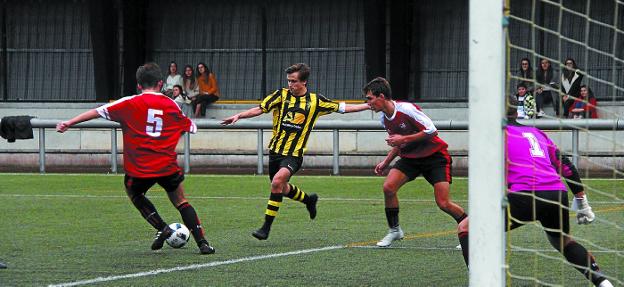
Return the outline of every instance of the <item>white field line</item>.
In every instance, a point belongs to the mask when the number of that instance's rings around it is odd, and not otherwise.
[[[190,270],[220,266],[266,259],[271,258],[281,257],[311,253],[345,248],[347,246],[341,245],[334,245],[336,246],[331,246],[287,252],[247,257],[222,261],[219,261],[202,264],[195,264],[163,269],[159,269],[148,271],[115,276],[99,277],[92,279],[49,285],[47,286],[52,287],[77,286],[91,284],[134,278],[149,276],[165,273]]]
[[[127,196],[121,195],[96,195],[56,194],[25,194],[7,193],[9,194],[0,193],[0,197],[19,197],[64,198],[127,198]],[[251,197],[229,196],[186,196],[190,199],[209,199],[232,200],[266,200],[266,197]],[[318,200],[325,201],[349,201],[372,202],[382,202],[384,198],[351,198],[329,197],[322,197]],[[431,199],[401,199],[401,202],[433,203],[433,198]],[[607,201],[590,201],[591,204],[616,204],[619,202]],[[166,198],[168,197],[157,195],[150,195],[149,198]],[[453,200],[456,202],[469,202],[466,200]]]

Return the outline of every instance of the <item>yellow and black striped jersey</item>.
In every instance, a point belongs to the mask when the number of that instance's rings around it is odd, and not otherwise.
[[[294,156],[301,157],[305,151],[307,142],[310,134],[317,120],[320,116],[339,111],[340,104],[330,100],[319,94],[307,92],[304,96],[293,96],[289,89],[284,88],[276,91],[265,97],[263,101],[260,103],[260,107],[265,114],[273,109],[273,134],[269,146],[269,150],[275,153],[288,156]]]

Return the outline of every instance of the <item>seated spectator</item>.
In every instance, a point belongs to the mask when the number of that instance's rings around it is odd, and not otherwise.
[[[545,103],[552,101],[554,112],[558,117],[560,112],[559,109],[561,102],[561,98],[556,90],[556,84],[554,80],[557,79],[554,75],[554,71],[549,60],[544,58],[540,61],[540,65],[536,72],[536,80],[539,85],[535,90],[535,94],[538,112],[538,118],[545,115],[543,107]]]
[[[182,78],[183,78],[183,92],[190,100],[194,101],[196,100],[196,96],[198,93],[198,87],[193,68],[191,65],[186,65],[184,71]]]
[[[522,82],[517,85],[517,90],[516,99],[518,103],[517,110],[517,117],[522,119],[526,119],[535,118],[536,114],[536,108],[535,99],[531,93],[528,90],[527,86]]]
[[[173,98],[174,100],[178,105],[184,114],[184,115],[189,116],[193,114],[192,101],[191,99],[186,96],[183,92],[183,88],[179,85],[175,85],[173,88]]]
[[[561,74],[561,91],[563,94],[563,104],[562,108],[563,112],[563,117],[566,118],[570,117],[569,112],[571,108],[574,103],[575,99],[580,97],[580,88],[583,77],[575,61],[571,58],[567,58],[564,62],[565,66]]]
[[[219,89],[214,72],[210,71],[204,63],[199,63],[197,67],[197,82],[199,91],[195,103],[195,117],[204,117],[206,113],[207,106],[215,102],[219,99],[220,95]]]
[[[517,76],[518,76],[525,79],[523,80],[519,80],[521,84],[522,83],[527,87],[527,91],[530,93],[534,92],[533,91],[533,69],[531,65],[530,61],[528,58],[524,58],[520,60],[520,65]]]
[[[169,74],[167,77],[162,89],[164,94],[172,98],[173,98],[173,88],[176,84],[181,86],[183,85],[182,78],[178,73],[177,75],[177,65],[176,63],[172,61],[169,66]]]
[[[575,100],[571,108],[570,112],[570,116],[575,119],[590,118],[598,118],[596,108],[597,101],[591,90],[585,85],[580,86],[580,97]]]

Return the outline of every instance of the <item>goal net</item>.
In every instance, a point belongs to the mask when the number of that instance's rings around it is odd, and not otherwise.
[[[596,221],[587,225],[577,225],[576,212],[570,208],[570,232],[575,241],[584,246],[595,258],[602,272],[616,286],[624,286],[624,179],[624,131],[618,129],[617,119],[623,118],[624,104],[624,2],[619,0],[542,0],[512,0],[505,3],[505,19],[507,26],[505,37],[505,86],[507,105],[517,110],[517,117],[526,119],[525,124],[541,127],[561,150],[561,157],[568,157],[578,170],[581,180],[573,183],[581,184],[595,213]],[[549,244],[544,233],[545,229],[538,223],[528,223],[524,226],[505,235],[505,276],[508,286],[587,286],[592,285],[573,267],[589,269],[589,266],[573,266]],[[575,195],[568,191],[568,198],[571,204]]]

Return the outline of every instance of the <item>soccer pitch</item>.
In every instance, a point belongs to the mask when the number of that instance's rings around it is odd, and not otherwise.
[[[0,195],[1,225],[0,261],[8,263],[9,269],[0,270],[0,286],[88,285],[109,286],[162,286],[166,285],[213,286],[467,286],[468,273],[457,245],[455,222],[435,206],[431,186],[421,178],[403,187],[399,193],[401,203],[400,220],[407,237],[390,248],[381,249],[372,247],[387,231],[381,188],[383,177],[296,176],[292,181],[306,192],[317,192],[320,197],[318,218],[310,220],[304,205],[285,198],[268,241],[258,241],[249,234],[262,224],[268,197],[269,182],[267,176],[212,176],[188,175],[184,183],[189,201],[196,209],[207,232],[207,237],[218,253],[212,255],[200,255],[192,239],[183,249],[173,249],[167,246],[156,252],[149,250],[155,231],[147,224],[124,194],[122,175],[64,175],[0,174]],[[572,234],[581,238],[580,242],[593,252],[604,273],[623,281],[624,273],[624,208],[622,204],[624,180],[590,180],[589,185],[610,195],[588,192],[598,220],[589,226],[581,226],[571,223]],[[536,226],[524,226],[510,233],[507,239],[513,245],[508,261],[512,274],[537,278],[550,284],[570,286],[589,286],[580,273],[560,261],[564,258],[551,248],[542,232]],[[155,187],[147,194],[167,222],[182,222],[179,213],[169,202],[161,187]],[[453,199],[467,208],[467,178],[455,178],[451,188]],[[511,286],[533,286],[535,282],[512,279]],[[544,272],[546,266],[555,271]]]

